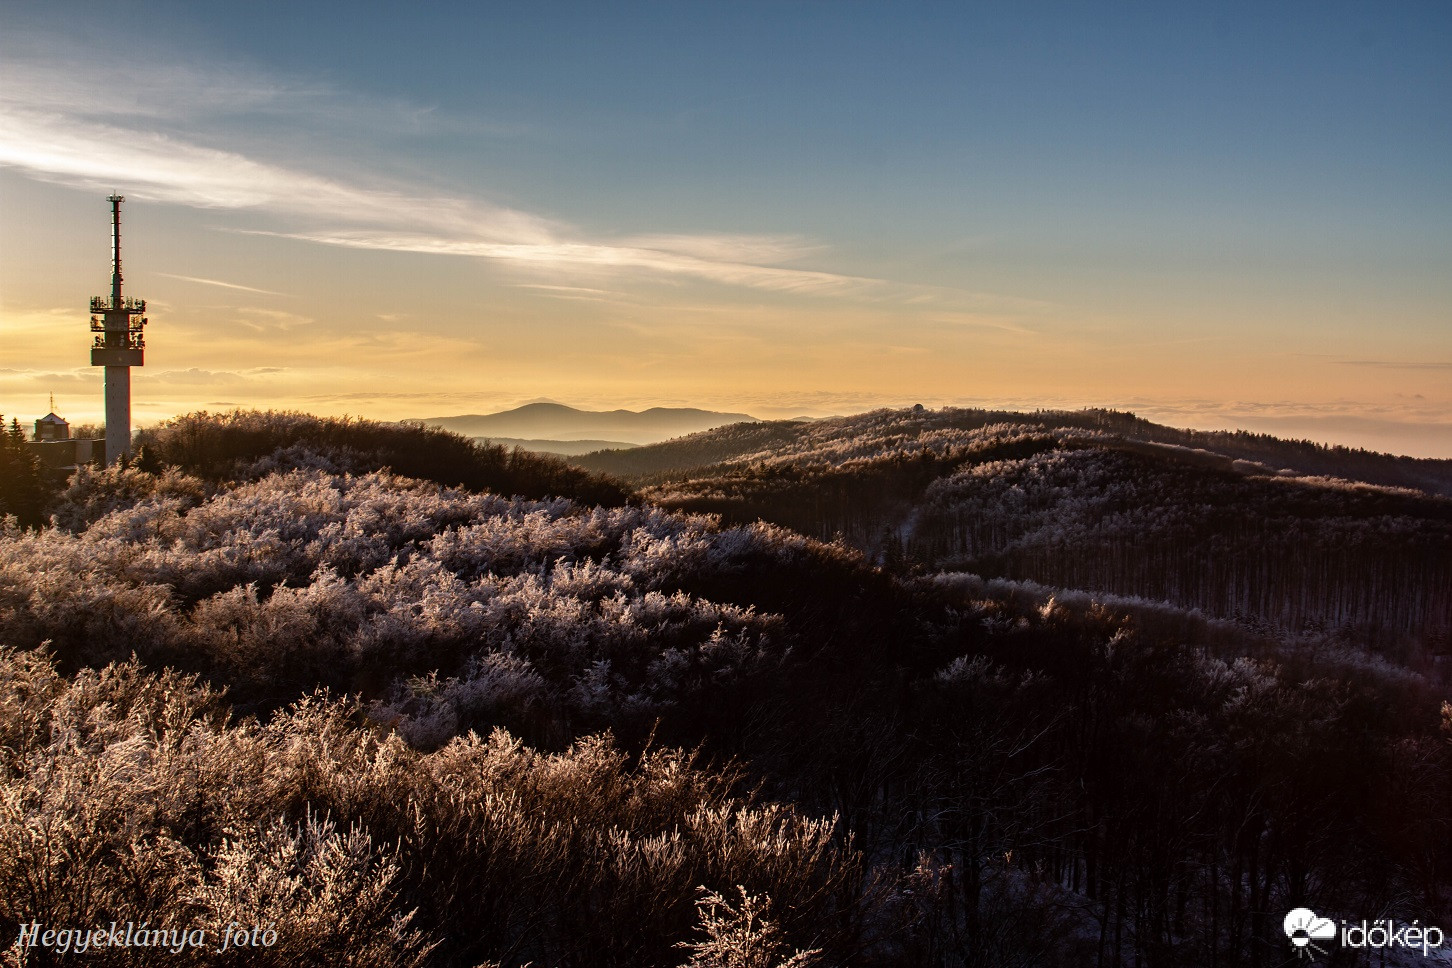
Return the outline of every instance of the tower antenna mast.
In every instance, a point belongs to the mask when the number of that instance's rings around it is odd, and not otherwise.
[[[120,221],[120,207],[125,198],[117,193],[108,197],[112,211],[113,271],[110,299],[98,296],[91,299],[91,330],[95,335],[91,352],[91,364],[105,368],[106,461],[114,464],[131,453],[130,367],[144,365],[145,300],[123,299]]]
[[[112,207],[113,247],[112,298],[113,304],[119,304],[122,298],[122,274],[120,220],[120,205],[124,200],[124,196],[114,194],[108,197]]]

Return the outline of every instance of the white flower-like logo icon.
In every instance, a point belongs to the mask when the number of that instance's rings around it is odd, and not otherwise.
[[[1317,917],[1313,911],[1307,908],[1295,908],[1288,913],[1283,922],[1283,928],[1298,957],[1312,958],[1314,953],[1324,955],[1326,950],[1313,942],[1333,939],[1336,935],[1335,925],[1330,919]]]

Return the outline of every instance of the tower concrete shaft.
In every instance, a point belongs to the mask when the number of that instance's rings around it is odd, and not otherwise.
[[[112,289],[110,297],[93,297],[91,301],[91,331],[96,334],[91,351],[91,365],[105,367],[106,461],[113,464],[131,453],[130,400],[130,367],[144,365],[145,300],[123,299],[120,224],[120,206],[125,197],[113,194],[108,199],[112,206],[113,251]]]
[[[106,440],[105,447],[106,463],[113,464],[130,455],[131,451],[130,411],[131,401],[130,366],[106,366],[104,368],[105,421]]]

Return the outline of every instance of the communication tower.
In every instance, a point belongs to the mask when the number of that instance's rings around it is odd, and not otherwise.
[[[106,447],[105,458],[109,465],[130,454],[131,444],[130,367],[144,365],[145,299],[123,299],[120,223],[120,206],[125,197],[113,195],[108,197],[112,208],[113,246],[113,271],[110,297],[98,296],[91,299],[91,329],[95,336],[91,352],[91,365],[104,367]]]

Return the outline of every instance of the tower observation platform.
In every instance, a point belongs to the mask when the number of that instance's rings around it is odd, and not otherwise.
[[[120,206],[125,197],[113,194],[108,199],[112,208],[113,246],[113,271],[110,297],[92,297],[90,304],[90,328],[95,335],[91,351],[91,365],[105,367],[106,463],[114,463],[131,452],[130,405],[130,367],[144,365],[145,300],[123,298],[120,222]]]

